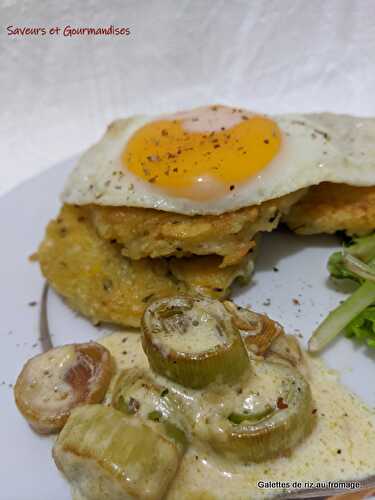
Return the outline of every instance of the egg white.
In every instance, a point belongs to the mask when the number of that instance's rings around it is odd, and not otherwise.
[[[323,113],[321,114],[304,114],[282,115],[273,117],[282,132],[282,144],[280,152],[262,171],[219,198],[203,202],[179,197],[175,197],[158,187],[141,179],[123,168],[121,156],[128,141],[135,131],[156,118],[145,116],[136,116],[114,122],[110,125],[100,141],[83,154],[67,181],[62,197],[62,202],[81,205],[91,203],[101,205],[143,207],[190,215],[199,214],[218,214],[261,203],[325,181],[361,186],[375,185],[375,119]]]

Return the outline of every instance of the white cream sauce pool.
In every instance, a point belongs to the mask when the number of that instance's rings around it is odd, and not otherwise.
[[[358,398],[347,391],[339,382],[337,373],[326,368],[319,360],[306,356],[307,372],[317,412],[317,424],[312,433],[292,452],[291,456],[268,461],[259,464],[237,465],[221,459],[198,443],[192,443],[186,453],[176,478],[165,500],[246,500],[262,498],[278,494],[283,490],[277,489],[264,489],[257,486],[258,481],[279,481],[283,482],[361,479],[375,474],[375,412],[366,407]],[[136,366],[148,368],[148,361],[142,349],[140,335],[136,333],[119,332],[103,338],[100,342],[110,350],[116,360],[118,370]]]

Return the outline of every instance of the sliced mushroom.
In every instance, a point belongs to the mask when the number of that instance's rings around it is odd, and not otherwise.
[[[55,348],[45,353],[37,355],[26,363],[17,380],[14,391],[16,404],[19,410],[34,430],[41,434],[47,434],[59,431],[64,425],[72,409],[81,404],[89,404],[101,402],[106,392],[113,373],[113,364],[111,356],[108,350],[99,344],[95,343],[86,343],[82,344],[71,344]]]
[[[283,360],[296,367],[303,361],[303,357],[301,349],[298,341],[296,337],[292,335],[280,335],[273,341],[271,345],[267,354],[267,359],[272,356],[273,359],[280,358]]]
[[[272,320],[265,315],[256,313],[247,308],[240,307],[229,301],[225,301],[224,305],[227,311],[231,313],[234,326],[239,329],[242,337],[248,350],[255,355],[263,355],[270,347],[273,342],[280,336],[284,335],[284,331],[281,325],[275,321]]]

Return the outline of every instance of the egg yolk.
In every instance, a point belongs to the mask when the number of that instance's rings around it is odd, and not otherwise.
[[[212,106],[208,112],[197,111],[195,115],[192,111],[189,116],[177,115],[171,119],[160,119],[146,124],[135,132],[129,140],[122,156],[123,166],[143,180],[167,191],[173,195],[202,201],[217,198],[229,191],[234,191],[237,185],[247,181],[264,169],[277,154],[281,147],[281,133],[276,123],[268,117],[246,113],[241,110],[218,106]]]

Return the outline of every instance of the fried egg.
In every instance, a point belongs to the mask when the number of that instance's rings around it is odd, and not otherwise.
[[[261,203],[325,181],[361,186],[375,185],[375,120],[370,118],[357,118],[343,115],[321,114],[267,116],[232,107],[215,105],[158,117],[138,116],[116,121],[109,126],[102,139],[83,154],[67,182],[62,198],[65,203],[81,205],[91,203],[101,205],[151,208],[190,215],[199,214],[218,214]]]

